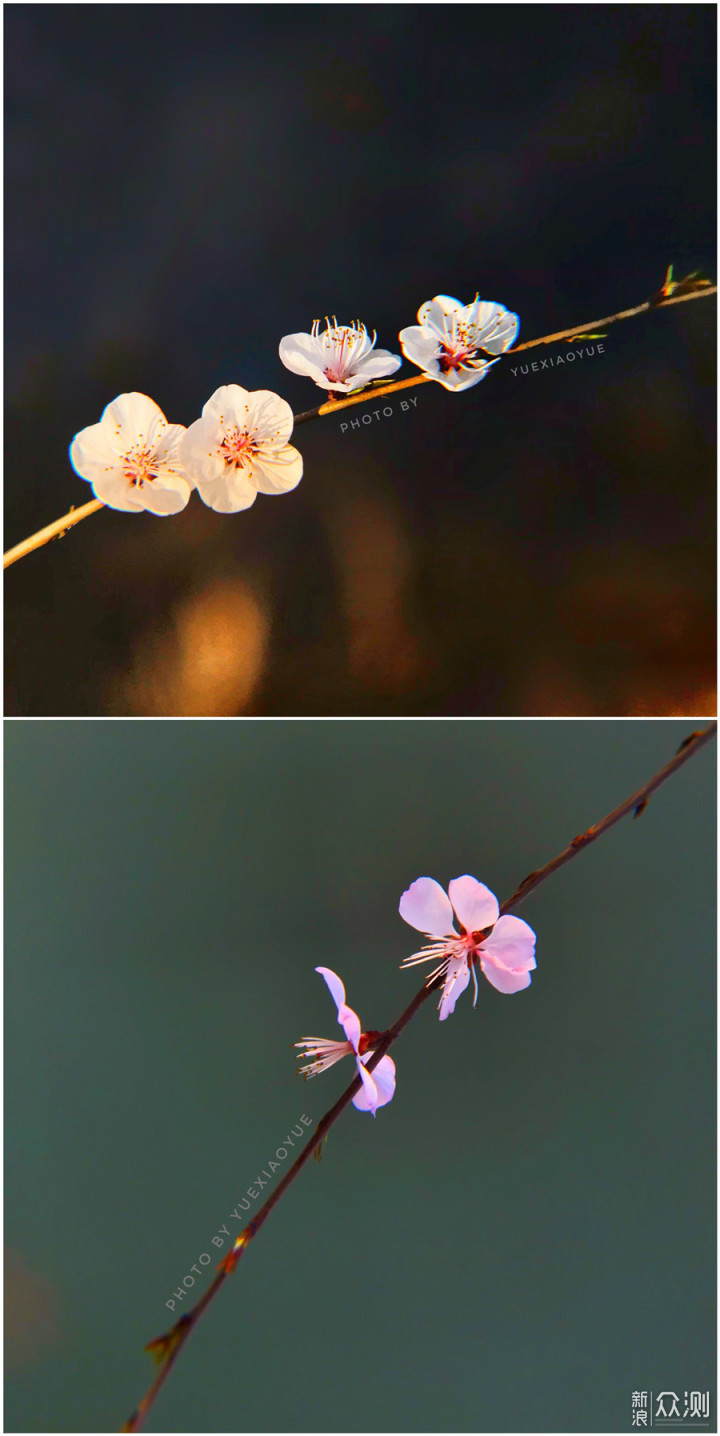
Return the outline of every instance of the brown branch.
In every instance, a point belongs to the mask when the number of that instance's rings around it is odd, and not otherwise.
[[[224,1258],[214,1279],[202,1298],[164,1335],[151,1342],[148,1347],[162,1363],[161,1368],[145,1396],[122,1430],[129,1432],[139,1431],[145,1418],[191,1332],[272,1211],[314,1152],[319,1151],[330,1129],[361,1087],[361,1079],[357,1075],[341,1096],[322,1118],[315,1131],[275,1189],[237,1239],[231,1252]],[[643,811],[650,796],[717,733],[717,724],[713,723],[706,728],[692,733],[681,745],[676,755],[647,782],[610,813],[573,840],[558,856],[525,878],[518,888],[499,908],[502,915],[517,906],[531,892],[562,866],[632,811],[637,815]],[[430,996],[442,983],[441,975],[424,984],[401,1015],[381,1036],[365,1068],[371,1072]]]
[[[705,284],[693,290],[665,296],[662,291],[637,307],[517,345],[502,357],[506,358],[532,347],[570,338],[601,327],[607,328],[613,324],[659,308],[708,296],[717,292],[717,286]],[[366,388],[344,399],[332,399],[315,409],[294,416],[294,427],[316,418],[328,416],[357,403],[365,403],[403,389],[434,381],[429,375],[422,373],[411,378],[373,388]],[[45,544],[90,514],[105,506],[101,501],[95,500],[77,510],[73,509],[66,515],[32,535],[5,553],[2,567],[8,567],[22,557]]]

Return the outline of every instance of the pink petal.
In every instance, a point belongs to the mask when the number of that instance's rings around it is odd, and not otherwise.
[[[357,1054],[362,1029],[359,1017],[349,1006],[344,1005],[338,1009],[338,1021],[344,1030],[349,1042],[352,1044],[353,1049]]]
[[[506,994],[511,994],[524,989],[530,985],[531,979],[530,971],[511,970],[500,963],[495,961],[488,955],[481,951],[481,965],[483,973],[493,986],[499,991]]]
[[[332,996],[338,1010],[345,1005],[345,1001],[346,995],[344,986],[338,975],[331,970],[322,966],[318,966],[314,970],[322,975]]]
[[[407,923],[422,932],[432,936],[444,937],[454,933],[453,910],[447,895],[438,882],[428,877],[421,877],[413,882],[402,895],[399,906],[400,915]]]
[[[457,1000],[467,987],[470,980],[470,971],[466,959],[462,958],[453,961],[449,964],[445,979],[443,994],[439,1011],[439,1020],[443,1021],[452,1014]]]
[[[380,1103],[378,1090],[371,1074],[368,1073],[361,1059],[357,1057],[356,1062],[359,1073],[362,1079],[363,1087],[353,1100],[353,1104],[359,1110],[366,1110],[371,1112],[374,1117],[377,1107]]]
[[[450,881],[448,889],[449,897],[458,920],[468,932],[479,931],[498,922],[499,907],[496,897],[486,886],[471,876],[465,875]]]
[[[391,1101],[395,1091],[395,1064],[389,1056],[384,1056],[370,1075],[374,1081],[377,1092],[376,1108]],[[362,1111],[371,1110],[364,1087],[353,1100],[353,1104],[357,1109]]]
[[[528,971],[535,968],[535,933],[524,920],[511,915],[505,915],[498,920],[492,933],[484,942],[480,953],[481,957],[486,953],[494,960],[511,970]]]

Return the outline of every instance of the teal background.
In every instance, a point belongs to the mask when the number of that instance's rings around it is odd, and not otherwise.
[[[166,1303],[241,1197],[304,1111],[316,1121],[350,1079],[349,1065],[300,1085],[289,1045],[304,1034],[340,1035],[317,963],[338,969],[366,1028],[387,1026],[412,997],[419,977],[397,970],[415,939],[396,914],[400,893],[415,876],[475,873],[501,897],[668,761],[692,723],[642,722],[6,722],[7,1229],[10,1258],[6,1431],[116,1431],[154,1374],[142,1345],[169,1325]],[[639,821],[626,820],[530,896],[520,911],[538,932],[538,970],[528,992],[504,998],[483,982],[476,1012],[467,997],[442,1027],[428,1004],[396,1044],[397,1098],[373,1120],[349,1110],[332,1132],[321,1164],[309,1163],[191,1339],[148,1423],[149,1431],[629,1431],[633,1390],[710,1389],[715,1422],[715,1164],[714,749],[704,749],[656,795]]]

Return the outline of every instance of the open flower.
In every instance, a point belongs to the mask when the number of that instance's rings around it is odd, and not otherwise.
[[[293,415],[289,404],[273,392],[264,390],[247,391],[234,383],[218,388],[204,406],[201,417],[188,428],[181,445],[183,462],[204,503],[222,514],[250,508],[259,493],[270,495],[282,494],[296,487],[302,477],[303,463],[301,455],[288,441],[293,427]]]
[[[144,394],[133,392],[120,395],[105,407],[100,422],[82,430],[74,437],[69,450],[71,464],[80,477],[90,483],[97,498],[110,507],[127,512],[149,511],[159,516],[178,513],[188,504],[193,485],[185,472],[180,456],[180,443],[185,432],[184,426],[169,424],[159,406]]]
[[[449,296],[439,295],[422,305],[418,313],[418,325],[406,328],[399,333],[403,354],[446,388],[458,391],[469,388],[481,381],[497,359],[488,362],[479,351],[499,356],[513,344],[519,330],[519,317],[498,303],[480,300],[478,295],[468,306]]]
[[[319,332],[320,320],[314,321],[311,334],[299,333],[285,336],[279,344],[279,355],[284,365],[294,373],[312,378],[317,386],[329,391],[349,392],[363,387],[371,381],[393,374],[402,365],[402,359],[386,350],[375,349],[376,332],[371,341],[364,325],[359,321],[354,325],[338,325],[335,318],[332,326],[327,319],[324,333]]]
[[[431,960],[440,962],[428,980],[444,975],[443,993],[439,1006],[440,1021],[444,1020],[453,1012],[457,999],[468,985],[472,971],[475,990],[473,1006],[477,1000],[478,989],[475,969],[478,964],[486,977],[501,993],[516,993],[531,983],[531,972],[535,967],[535,934],[526,922],[511,915],[499,916],[499,905],[493,893],[473,877],[466,875],[450,881],[447,894],[433,878],[421,877],[411,884],[400,900],[399,911],[404,920],[431,939],[430,944],[403,961],[402,968]]]
[[[344,984],[331,969],[320,966],[314,969],[322,975],[336,1004],[338,1021],[345,1031],[347,1041],[341,1042],[318,1038],[307,1038],[293,1045],[303,1050],[299,1054],[300,1060],[313,1059],[298,1070],[307,1079],[330,1067],[346,1055],[353,1055],[364,1086],[352,1100],[355,1107],[361,1111],[370,1111],[375,1116],[377,1108],[391,1101],[395,1090],[395,1064],[389,1056],[383,1056],[371,1074],[367,1072],[365,1064],[372,1055],[374,1046],[381,1035],[376,1031],[363,1033],[358,1015],[346,1005]]]

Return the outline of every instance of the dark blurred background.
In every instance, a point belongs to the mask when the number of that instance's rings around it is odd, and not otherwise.
[[[289,1045],[305,1034],[340,1034],[317,963],[337,969],[366,1027],[388,1026],[419,987],[420,975],[397,970],[419,939],[396,913],[401,892],[417,875],[477,874],[502,897],[663,765],[687,734],[687,722],[545,723],[6,723],[6,1219],[9,1248],[5,1431],[116,1431],[154,1374],[143,1345],[172,1319],[166,1305],[237,1203],[304,1112],[316,1122],[350,1080],[346,1066],[301,1085]],[[466,996],[443,1026],[428,1004],[396,1044],[397,1096],[374,1120],[349,1110],[331,1133],[320,1166],[311,1160],[191,1339],[148,1424],[149,1431],[630,1431],[633,1390],[709,1391],[715,1424],[715,751],[705,748],[653,797],[639,821],[625,820],[530,896],[520,911],[538,933],[538,968],[528,992],[503,998],[483,979],[477,1011]]]
[[[451,6],[14,5],[6,7],[7,547],[92,495],[70,469],[66,446],[122,390],[147,391],[174,422],[190,423],[220,383],[276,389],[300,412],[322,402],[322,391],[280,365],[278,340],[327,314],[362,318],[391,351],[421,303],[437,293],[495,298],[520,314],[525,339],[637,305],[660,287],[668,264],[715,278],[715,7],[705,5]],[[711,297],[612,328],[603,356],[522,376],[502,362],[479,387],[458,397],[433,384],[417,389],[417,409],[344,434],[330,418],[297,429],[306,474],[298,491],[233,517],[214,515],[197,499],[174,521],[104,512],[14,567],[7,578],[7,712],[19,715],[450,714],[714,714],[714,314]]]

